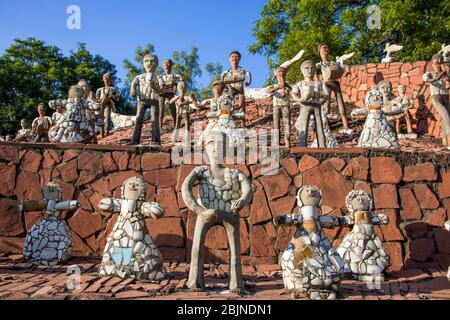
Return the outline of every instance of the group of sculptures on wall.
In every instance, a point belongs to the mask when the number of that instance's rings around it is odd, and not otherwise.
[[[234,50],[229,56],[231,68],[223,72],[220,79],[212,83],[213,98],[198,102],[194,94],[188,94],[186,83],[181,76],[172,72],[173,61],[164,60],[164,74],[156,75],[159,62],[157,55],[146,55],[143,59],[144,73],[136,77],[131,84],[131,96],[137,100],[137,113],[130,145],[139,145],[146,112],[150,109],[151,119],[151,143],[157,145],[161,143],[161,130],[166,107],[169,107],[174,129],[173,142],[179,141],[180,133],[186,138],[190,131],[190,114],[197,111],[208,109],[208,124],[205,131],[216,130],[226,132],[237,144],[244,139],[236,128],[245,127],[246,109],[245,86],[251,86],[252,74],[240,66],[241,54]],[[348,114],[339,81],[345,72],[345,61],[351,58],[354,53],[339,56],[334,62],[330,57],[330,46],[325,43],[319,45],[318,52],[321,60],[318,64],[308,59],[300,65],[304,80],[294,84],[287,83],[286,75],[292,64],[300,60],[304,53],[303,49],[292,59],[284,63],[274,71],[275,84],[266,88],[266,92],[273,98],[273,125],[276,130],[284,129],[284,146],[290,147],[291,126],[290,121],[292,108],[299,108],[300,114],[295,124],[299,137],[298,147],[308,147],[308,134],[313,131],[316,140],[309,147],[339,147],[329,127],[328,119],[341,119],[342,127],[339,132],[343,134],[351,134],[353,130],[349,126]],[[52,117],[45,117],[45,104],[38,105],[39,117],[33,121],[31,130],[27,128],[26,120],[21,122],[22,129],[17,134],[16,141],[90,143],[96,143],[98,133],[103,137],[111,134],[111,114],[120,97],[118,89],[112,86],[111,74],[104,74],[104,85],[94,96],[88,83],[84,79],[69,89],[67,100],[54,100],[47,103],[55,112]],[[353,109],[350,114],[353,119],[366,119],[358,144],[360,148],[399,148],[399,138],[415,139],[410,111],[415,105],[406,94],[407,87],[401,83],[397,88],[398,96],[394,95],[394,89],[390,80],[384,80],[370,88],[366,95],[365,108]],[[450,55],[447,46],[443,46],[441,53],[432,56],[431,69],[423,75],[424,82],[430,86],[431,99],[434,109],[442,116],[442,133],[444,146],[450,149],[450,105],[448,96],[450,87]],[[395,61],[394,52],[401,50],[401,46],[388,44],[386,48],[387,55],[383,62]],[[334,94],[339,115],[331,114],[331,94]],[[403,124],[406,128],[406,133],[402,133]]]

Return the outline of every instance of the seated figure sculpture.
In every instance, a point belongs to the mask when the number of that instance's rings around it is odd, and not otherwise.
[[[16,142],[31,142],[32,136],[31,128],[30,130],[28,127],[28,123],[26,119],[22,119],[20,123],[21,125],[21,129],[18,131],[14,140]]]
[[[78,201],[74,200],[62,202],[62,191],[60,185],[54,182],[50,182],[43,189],[44,199],[40,201],[27,201],[20,204],[20,212],[42,211],[42,219],[29,230],[25,239],[23,251],[24,260],[36,265],[55,265],[63,263],[69,259],[71,255],[73,244],[71,231],[67,223],[60,217],[61,211],[71,211],[77,209],[79,205]]]
[[[385,224],[389,223],[389,218],[385,215],[372,213],[373,209],[373,202],[370,196],[366,192],[359,190],[353,190],[346,196],[346,204],[349,214],[343,218],[345,226],[352,226],[352,230],[345,236],[337,251],[343,259],[345,264],[344,273],[351,273],[354,277],[360,281],[384,280],[383,273],[390,264],[390,259],[381,241],[374,230],[374,225]]]
[[[399,149],[400,147],[395,131],[389,124],[385,114],[383,111],[383,96],[380,91],[376,88],[373,88],[367,93],[365,101],[367,108],[359,109],[354,109],[352,112],[352,117],[356,117],[362,115],[367,117],[360,137],[358,143],[358,147],[367,148],[376,148]]]
[[[293,100],[300,105],[300,114],[296,123],[296,127],[299,132],[299,147],[307,147],[308,130],[310,119],[310,115],[313,114],[315,122],[316,137],[319,148],[326,148],[325,139],[322,121],[322,116],[321,107],[329,98],[328,91],[323,82],[315,79],[317,69],[313,61],[307,60],[301,65],[301,70],[305,80],[301,81],[293,86],[292,95]]]
[[[147,202],[147,188],[145,182],[141,179],[137,177],[132,177],[124,182],[121,189],[121,199],[115,199],[109,198],[101,200],[98,207],[105,211],[119,214],[118,219],[111,233],[107,239],[102,261],[99,271],[100,275],[105,276],[117,276],[121,278],[128,277],[139,280],[148,280],[154,282],[160,282],[165,276],[162,258],[160,252],[150,236],[146,227],[145,220],[147,218],[159,219],[164,213],[164,209],[157,203],[151,202]]]
[[[249,203],[252,197],[252,189],[250,181],[241,170],[226,168],[224,162],[227,146],[225,133],[216,131],[206,135],[205,146],[210,165],[195,168],[185,180],[182,186],[182,197],[188,208],[197,215],[193,241],[189,277],[187,287],[194,291],[205,290],[204,273],[203,275],[204,262],[205,240],[208,230],[215,225],[224,225],[228,236],[230,260],[229,283],[229,288],[232,292],[241,293],[244,287],[240,254],[240,223],[239,210]],[[199,181],[199,199],[194,198],[193,187]]]
[[[193,95],[193,102],[195,106],[198,110],[204,110],[209,108],[209,111],[207,115],[209,125],[210,124],[215,121],[219,118],[219,110],[218,99],[222,96],[224,89],[224,83],[218,80],[212,83],[211,88],[213,93],[213,97],[205,100],[200,103],[199,104]]]
[[[402,109],[402,113],[398,115],[394,116],[395,122],[396,131],[399,138],[417,139],[417,134],[414,133],[412,128],[410,111],[409,110],[413,108],[413,105],[410,98],[406,96],[406,85],[400,84],[397,89],[399,95],[393,100],[393,104],[396,105]],[[402,121],[405,123],[407,134],[401,134],[401,127]]]
[[[65,110],[57,122],[50,130],[49,135],[52,142],[61,143],[87,143],[91,141],[95,134],[93,127],[90,125],[86,119],[86,110],[101,110],[102,105],[90,100],[84,100],[84,89],[78,85],[70,86],[68,100],[58,100],[50,101],[49,103],[57,108],[64,106]]]
[[[280,259],[284,283],[286,291],[292,292],[294,297],[305,296],[313,300],[334,300],[339,289],[342,278],[342,274],[344,263],[338,253],[332,246],[330,241],[323,232],[322,227],[329,228],[333,228],[339,226],[342,222],[339,218],[332,216],[319,216],[319,212],[322,198],[321,190],[314,186],[307,185],[303,187],[298,191],[297,198],[297,203],[300,210],[300,214],[289,214],[276,217],[274,220],[274,225],[295,225],[297,230]]]

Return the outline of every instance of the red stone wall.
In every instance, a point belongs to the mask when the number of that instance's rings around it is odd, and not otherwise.
[[[293,148],[281,162],[279,173],[274,176],[260,176],[261,164],[248,164],[239,166],[253,181],[254,196],[251,204],[241,211],[241,251],[244,264],[277,263],[277,256],[286,246],[293,232],[293,228],[281,227],[277,230],[271,222],[274,216],[291,212],[295,207],[295,197],[298,187],[308,184],[318,185],[323,191],[323,214],[338,215],[345,214],[345,198],[348,192],[355,188],[365,190],[373,195],[377,212],[387,214],[392,222],[386,226],[376,227],[376,231],[384,242],[393,259],[392,270],[425,266],[446,268],[450,263],[450,234],[442,228],[444,221],[449,218],[450,202],[450,180],[449,159],[444,156],[436,157],[424,154],[378,153],[355,149],[330,149],[320,152],[309,149]],[[73,213],[67,214],[66,218],[73,231],[76,255],[101,255],[106,239],[116,220],[116,215],[96,211],[99,200],[104,197],[119,197],[121,183],[130,176],[141,175],[148,183],[148,199],[160,202],[166,211],[165,217],[157,221],[148,219],[147,226],[167,261],[189,261],[196,216],[187,210],[180,193],[181,183],[194,166],[189,165],[173,166],[168,152],[156,153],[130,148],[97,147],[83,150],[72,149],[68,146],[53,146],[53,150],[29,145],[27,149],[10,144],[0,146],[0,251],[21,252],[25,232],[40,218],[40,213],[27,213],[21,216],[18,211],[18,200],[40,200],[42,195],[41,187],[52,179],[59,180],[64,191],[64,200],[79,199],[82,208]],[[207,235],[208,260],[221,263],[227,261],[227,242],[225,230],[221,227],[214,227]],[[337,246],[348,229],[342,228],[325,231]],[[308,155],[302,152],[315,152]]]
[[[347,67],[347,72],[341,80],[342,91],[346,102],[356,102],[355,105],[363,108],[365,95],[366,91],[376,84],[383,80],[388,80],[392,82],[395,94],[397,94],[397,88],[398,84],[405,84],[407,87],[407,95],[414,100],[414,110],[410,111],[413,116],[414,122],[414,127],[420,133],[427,133],[436,137],[440,137],[441,124],[441,116],[433,109],[430,97],[430,91],[429,86],[425,85],[422,76],[428,69],[430,63],[423,61],[407,63],[396,62],[392,63],[371,64],[352,66]]]

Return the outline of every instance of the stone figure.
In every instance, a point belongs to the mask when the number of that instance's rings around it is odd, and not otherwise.
[[[325,138],[325,142],[326,148],[338,148],[339,144],[336,138],[334,137],[328,122],[328,118],[324,112],[322,112],[322,121],[324,134]],[[312,148],[318,148],[317,138],[316,137],[310,146]],[[315,128],[314,123],[310,121],[310,128],[311,126],[313,131]]]
[[[399,95],[391,102],[398,107],[403,111],[398,115],[394,116],[395,124],[396,131],[399,138],[404,137],[410,139],[416,139],[418,135],[413,132],[411,121],[411,116],[409,110],[413,108],[413,105],[410,98],[406,96],[406,85],[400,84],[397,89]],[[407,135],[401,134],[401,125],[403,121],[405,125],[407,130]]]
[[[59,100],[53,100],[49,102],[49,107],[54,110],[56,111],[54,112],[53,113],[51,119],[52,120],[52,124],[56,124],[63,115],[65,111],[65,105],[57,104],[54,103]]]
[[[137,76],[133,81],[131,87],[131,96],[137,99],[138,106],[137,107],[137,111],[136,122],[131,142],[130,145],[138,145],[140,142],[145,113],[148,107],[151,111],[152,134],[152,144],[158,145],[161,143],[160,134],[160,128],[159,123],[160,119],[159,114],[159,95],[160,89],[158,79],[156,72],[159,62],[157,55],[146,55],[143,60],[144,69],[146,73]]]
[[[211,86],[213,94],[213,97],[205,100],[200,103],[199,104],[193,95],[193,102],[195,106],[198,110],[202,110],[209,109],[207,116],[210,123],[217,120],[219,116],[219,110],[218,99],[222,96],[224,89],[224,85],[222,81],[217,80],[213,82]]]
[[[328,94],[330,98],[324,103],[323,107],[323,111],[327,116],[330,112],[331,98],[331,93],[334,92],[336,99],[340,116],[342,120],[343,128],[345,133],[350,133],[348,121],[346,114],[345,105],[340,85],[340,79],[344,73],[344,66],[343,64],[345,60],[350,58],[353,54],[346,55],[338,58],[338,62],[331,61],[330,56],[330,46],[324,42],[323,44],[319,45],[319,54],[321,58],[320,66],[323,80],[325,83]]]
[[[437,54],[432,57],[431,66],[432,71],[428,71],[423,75],[423,79],[430,87],[430,94],[433,107],[439,114],[442,119],[442,140],[444,145],[450,150],[450,110],[449,93],[446,82],[450,81],[450,77],[449,68],[444,65],[444,60],[442,54]]]
[[[231,146],[235,147],[241,145],[245,143],[245,139],[241,132],[242,129],[238,129],[235,123],[234,119],[239,118],[243,116],[243,114],[239,112],[233,112],[233,97],[226,93],[219,97],[217,101],[218,109],[218,119],[210,120],[207,126],[200,136],[199,139],[198,144],[202,144],[205,138],[212,132],[217,131],[225,133],[229,142]]]
[[[26,119],[22,119],[20,123],[21,125],[21,129],[19,130],[18,131],[14,140],[16,142],[29,142],[31,141],[33,136],[32,135],[31,129],[29,129],[27,120]]]
[[[239,51],[234,51],[229,55],[229,59],[231,67],[229,70],[223,72],[221,76],[221,81],[226,85],[225,91],[233,97],[233,98],[238,100],[237,110],[244,113],[244,117],[242,121],[243,126],[245,123],[246,101],[244,89],[244,81],[246,88],[250,86],[252,82],[252,77],[251,73],[247,70],[240,67],[241,55]]]
[[[33,122],[32,123],[32,129],[31,129],[34,136],[34,142],[39,143],[39,142],[48,143],[49,141],[49,131],[52,125],[51,118],[45,115],[46,109],[44,104],[40,103],[37,108],[38,114],[39,112],[39,117],[35,118]]]
[[[393,89],[392,84],[389,80],[384,80],[378,83],[378,88],[381,93],[383,97],[383,105],[382,109],[385,114],[388,115],[396,115],[401,114],[403,110],[400,105],[396,103],[397,101],[396,97],[393,93]]]
[[[62,202],[62,191],[60,185],[54,182],[50,182],[43,189],[44,199],[40,201],[27,201],[20,204],[20,212],[42,211],[42,219],[30,229],[25,239],[23,252],[24,260],[36,265],[56,265],[66,262],[71,256],[73,244],[70,227],[60,216],[62,211],[73,211],[79,207],[78,201],[73,200]]]
[[[240,170],[224,167],[224,160],[226,152],[226,135],[222,132],[212,132],[205,138],[205,147],[210,165],[195,168],[185,180],[182,186],[182,197],[188,208],[197,215],[193,242],[189,278],[186,286],[194,291],[200,291],[205,289],[203,269],[204,265],[205,238],[209,229],[216,225],[224,225],[228,236],[230,259],[229,288],[232,292],[241,293],[244,287],[240,254],[240,223],[239,210],[251,201],[252,189],[250,180]],[[196,199],[193,193],[193,187],[199,181],[199,199]]]
[[[118,89],[112,86],[112,77],[110,73],[103,74],[104,87],[100,88],[96,91],[96,101],[102,105],[102,110],[98,110],[96,125],[100,128],[100,132],[102,137],[108,136],[112,127],[111,113],[116,111],[115,104],[119,102],[120,98],[120,93]]]
[[[93,134],[91,141],[93,144],[97,144],[96,123],[96,113],[99,113],[101,110],[101,106],[98,108],[88,108],[90,107],[85,108],[85,114],[86,120],[89,126],[91,127]],[[83,100],[89,103],[91,102],[95,102],[95,98],[91,90],[91,87],[87,80],[83,79],[82,79],[76,84],[79,86],[83,88],[84,93]]]
[[[83,88],[79,85],[75,85],[70,87],[68,95],[68,100],[53,100],[48,103],[55,108],[64,108],[64,112],[59,119],[57,123],[53,125],[49,132],[49,135],[52,142],[61,143],[88,143],[92,141],[95,135],[94,128],[88,122],[86,118],[86,110],[93,111],[101,110],[102,105],[90,100],[84,100],[85,92]]]
[[[300,114],[296,123],[296,127],[299,132],[299,147],[307,147],[308,130],[311,114],[314,116],[316,133],[319,148],[325,148],[325,140],[322,122],[322,118],[321,105],[329,99],[328,91],[322,82],[314,79],[316,75],[317,69],[315,65],[312,61],[309,60],[302,63],[301,69],[304,79],[296,84],[292,87],[292,99],[300,105]]]
[[[390,264],[390,258],[383,246],[382,242],[374,231],[374,225],[385,224],[389,224],[389,218],[385,215],[373,213],[374,208],[372,199],[366,192],[359,190],[353,190],[346,196],[346,204],[349,214],[343,218],[345,226],[352,227],[352,230],[344,237],[343,241],[337,249],[345,264],[344,273],[354,274],[352,275],[360,281],[371,281],[373,280],[384,281],[383,273]]]
[[[444,63],[449,64],[450,62],[450,45],[442,44],[441,49],[439,52],[443,57],[444,59]]]
[[[148,218],[158,219],[162,217],[164,213],[164,209],[157,203],[151,202],[147,202],[147,188],[145,182],[141,179],[137,177],[132,177],[124,182],[121,189],[121,199],[113,199],[109,198],[101,200],[99,204],[99,208],[105,211],[119,214],[118,219],[111,233],[107,239],[99,272],[103,276],[117,276],[121,278],[129,277],[138,280],[148,280],[154,282],[160,282],[165,276],[162,258],[160,252],[149,234],[144,220]]]
[[[358,147],[367,148],[377,148],[396,149],[400,148],[396,134],[393,128],[389,124],[385,114],[383,111],[383,95],[378,89],[373,88],[366,95],[365,103],[367,108],[352,110],[352,116],[355,117],[362,115],[367,117],[360,137],[358,143]]]
[[[297,229],[287,248],[281,256],[280,261],[285,288],[287,292],[292,292],[294,297],[305,296],[313,300],[334,300],[339,289],[342,278],[342,274],[344,263],[338,253],[332,246],[330,241],[323,232],[322,228],[333,228],[338,226],[342,223],[337,217],[331,216],[320,216],[319,213],[322,196],[320,189],[314,186],[308,185],[299,189],[297,196],[297,203],[300,210],[300,214],[292,214],[282,215],[273,219],[276,226],[283,225],[295,225]]]
[[[176,108],[175,104],[170,102],[175,96],[177,85],[180,82],[184,79],[178,74],[173,74],[172,71],[173,65],[173,61],[167,58],[164,62],[164,74],[158,77],[158,79],[161,90],[159,101],[159,121],[160,129],[164,128],[163,127],[163,119],[164,117],[166,104],[168,103],[171,114],[173,121],[174,127],[176,126],[176,122],[177,118]]]
[[[387,43],[385,47],[384,51],[386,54],[387,55],[383,58],[381,62],[383,63],[387,63],[394,62],[398,61],[396,56],[395,53],[403,49],[403,46],[399,45],[391,44],[392,43]]]
[[[176,108],[176,114],[175,129],[173,135],[173,141],[176,142],[178,141],[180,132],[181,122],[184,121],[184,138],[186,142],[189,138],[190,132],[190,114],[194,111],[192,106],[194,103],[193,95],[189,96],[186,96],[186,85],[184,81],[182,81],[177,84],[178,91],[178,95],[173,98],[168,102],[171,104],[175,104]]]

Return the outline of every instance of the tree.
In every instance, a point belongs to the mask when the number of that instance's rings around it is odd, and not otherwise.
[[[380,62],[384,55],[383,52],[386,42],[402,44],[404,48],[398,55],[400,61],[406,61],[429,60],[433,54],[438,52],[442,43],[448,43],[450,39],[450,1],[394,0],[364,1],[320,0],[268,0],[261,13],[261,18],[255,23],[253,31],[256,42],[249,47],[249,51],[254,54],[258,53],[267,57],[268,66],[272,69],[284,61],[292,57],[302,48],[306,51],[304,59],[319,60],[317,49],[319,44],[323,42],[329,43],[333,54],[338,55],[355,51],[355,55],[351,61],[352,64],[359,63]],[[379,29],[369,24],[373,10],[369,10],[373,4],[381,11]],[[293,67],[288,75],[288,81],[296,81],[302,78],[298,67]]]
[[[196,82],[196,78],[201,77],[202,73],[199,62],[198,48],[192,47],[189,53],[185,50],[179,51],[174,51],[172,55],[172,59],[174,63],[173,69],[175,73],[180,74],[185,81],[187,86],[188,90],[192,92],[197,92],[198,88]]]
[[[209,86],[205,87],[201,87],[198,92],[202,99],[206,99],[210,98],[213,94],[211,87],[212,83],[215,81],[220,79],[223,70],[223,66],[219,63],[208,63],[205,65],[205,69],[209,75],[210,79]]]

